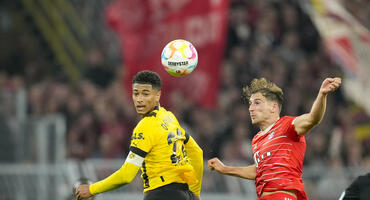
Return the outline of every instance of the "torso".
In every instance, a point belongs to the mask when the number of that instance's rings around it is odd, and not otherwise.
[[[187,138],[189,136],[185,134],[185,130],[181,127],[173,114],[161,107],[160,107],[142,119],[134,130],[133,137],[130,145],[136,147],[147,153],[142,166],[142,177],[144,184],[144,192],[175,182],[180,183],[187,183],[184,179],[185,174],[193,173],[194,170],[190,164],[184,146],[184,142]]]
[[[304,196],[304,187],[301,176],[306,144],[304,136],[298,136],[295,130],[293,123],[294,117],[285,116],[281,118],[265,131],[261,131],[252,139],[252,147],[255,163],[257,167],[257,174],[255,180],[257,195],[260,196],[265,195],[270,192],[287,191],[292,193],[296,190]]]

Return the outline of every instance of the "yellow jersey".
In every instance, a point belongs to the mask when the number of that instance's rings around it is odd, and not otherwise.
[[[202,177],[202,169],[199,165],[203,166],[202,156],[202,151],[192,138],[185,131],[180,125],[175,116],[170,112],[161,107],[156,107],[153,111],[144,116],[134,129],[129,150],[145,158],[141,168],[142,172],[141,176],[144,183],[144,192],[175,182],[180,183],[187,183],[192,191],[198,195],[200,192],[200,185]],[[191,159],[188,158],[188,153],[192,154],[196,154],[197,159],[193,159],[198,163],[191,163]],[[197,164],[196,171],[192,166]],[[196,185],[196,188],[192,189],[191,185]]]

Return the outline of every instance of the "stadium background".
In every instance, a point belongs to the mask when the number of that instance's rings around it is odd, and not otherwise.
[[[0,9],[1,50],[0,55],[0,200],[17,199],[71,199],[72,187],[79,177],[87,177],[94,181],[102,178],[119,168],[127,154],[131,132],[138,119],[131,103],[130,94],[124,91],[127,85],[123,80],[127,68],[122,62],[122,54],[131,50],[122,48],[119,36],[107,25],[105,9],[111,2],[102,0],[83,1],[79,0],[64,1],[38,0],[5,1]],[[296,1],[284,0],[230,0],[228,9],[225,48],[219,70],[216,105],[209,107],[200,105],[179,90],[171,90],[164,106],[171,109],[204,150],[205,160],[217,155],[228,164],[245,165],[253,163],[250,147],[251,139],[258,130],[250,125],[248,107],[240,102],[240,87],[255,77],[265,77],[277,83],[286,92],[282,114],[295,115],[308,112],[323,78],[330,76],[344,76],[345,71],[330,59],[318,31]],[[370,170],[370,118],[365,109],[340,90],[329,97],[327,111],[324,121],[307,136],[307,149],[303,175],[307,193],[311,200],[338,199],[343,189],[357,176]],[[252,199],[256,196],[253,182],[218,175],[205,168],[202,199]],[[116,191],[101,195],[96,199],[142,199],[139,176],[129,185]],[[370,4],[367,0],[344,1],[344,5],[365,27],[370,28]],[[191,76],[199,71],[200,66]]]

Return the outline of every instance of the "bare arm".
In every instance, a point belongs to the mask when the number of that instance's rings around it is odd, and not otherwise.
[[[299,135],[304,135],[317,124],[320,123],[325,113],[326,107],[327,98],[327,94],[328,94],[336,90],[341,84],[341,79],[337,77],[335,78],[326,78],[323,82],[320,88],[320,90],[316,99],[313,104],[310,112],[306,114],[304,114],[296,118],[294,122],[295,130],[298,134]]]
[[[218,158],[212,158],[212,159],[208,161],[208,166],[210,170],[215,170],[220,173],[222,174],[234,176],[246,179],[254,180],[256,176],[256,167],[255,165],[251,165],[244,167],[239,167],[227,166],[222,163]]]

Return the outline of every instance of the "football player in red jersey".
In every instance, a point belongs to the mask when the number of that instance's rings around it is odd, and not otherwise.
[[[260,128],[260,132],[255,135],[252,141],[252,147],[255,164],[244,167],[225,166],[218,158],[214,158],[208,161],[209,170],[215,170],[222,174],[230,175],[253,180],[255,181],[257,195],[260,200],[304,200],[308,199],[305,193],[301,177],[305,151],[306,147],[305,134],[322,120],[326,109],[327,95],[337,89],[341,84],[341,78],[327,78],[323,81],[316,99],[313,104],[310,112],[296,117],[288,116],[279,117],[283,101],[283,93],[281,89],[273,83],[263,78],[253,80],[250,85],[243,88],[243,98],[249,102],[249,110],[252,123]]]

